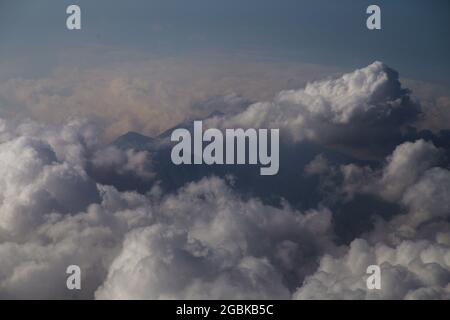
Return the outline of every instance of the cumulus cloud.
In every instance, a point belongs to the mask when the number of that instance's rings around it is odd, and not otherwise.
[[[107,172],[113,171],[122,174],[133,173],[145,180],[152,179],[156,173],[152,172],[151,157],[147,151],[140,151],[132,149],[128,149],[124,151],[114,146],[109,146],[95,151],[91,163],[94,170],[103,170]]]
[[[388,156],[382,170],[373,170],[369,167],[363,167],[353,164],[345,165],[340,168],[344,181],[343,190],[350,196],[357,192],[362,192],[378,194],[385,199],[391,201],[399,200],[407,189],[418,180],[425,171],[438,164],[441,156],[441,151],[432,144],[423,140],[418,140],[414,142],[406,142],[396,147],[392,154]]]
[[[321,259],[320,266],[314,274],[307,277],[293,296],[298,299],[450,299],[450,240],[449,236],[450,198],[448,191],[450,186],[450,171],[436,166],[439,159],[439,150],[430,143],[420,140],[413,143],[405,143],[397,147],[393,153],[388,157],[384,167],[377,170],[350,165],[341,167],[344,177],[342,190],[353,195],[360,193],[373,193],[384,199],[397,203],[403,207],[402,213],[387,221],[379,218],[373,231],[361,238],[352,241],[346,253],[342,255],[326,255]],[[368,290],[364,280],[367,276],[365,267],[373,264],[381,266],[382,282],[381,290]]]
[[[444,245],[428,241],[404,241],[394,247],[384,243],[379,243],[372,245],[362,239],[357,239],[352,242],[346,254],[338,258],[327,255],[323,257],[316,273],[308,277],[294,295],[294,299],[450,299],[450,266],[449,262],[450,250],[448,244]],[[381,267],[381,290],[368,290],[365,281],[367,277],[366,266],[375,264]]]
[[[121,252],[112,264],[106,281],[96,294],[97,298],[141,298],[150,299],[227,298],[258,299],[271,298],[289,298],[291,285],[301,279],[314,268],[317,256],[327,249],[333,247],[330,237],[331,214],[327,209],[312,210],[302,214],[286,206],[280,209],[264,205],[260,200],[254,199],[244,201],[229,188],[220,178],[209,178],[190,184],[183,188],[175,195],[165,198],[155,209],[158,222],[148,227],[131,232],[127,235]]]
[[[366,67],[344,75],[339,78],[309,83],[302,89],[282,91],[277,95],[273,101],[253,103],[243,112],[224,118],[219,117],[210,121],[210,126],[256,128],[280,128],[285,139],[289,138],[295,142],[308,140],[353,149],[361,149],[379,156],[380,149],[384,150],[387,144],[389,148],[400,140],[402,126],[413,123],[421,113],[419,104],[411,98],[407,89],[402,88],[399,79],[398,73],[381,62],[376,62]]]
[[[93,163],[97,166],[109,166],[104,157],[112,150],[104,149],[94,153],[95,143],[75,138],[69,133],[77,124],[69,123],[67,128],[47,128],[31,123],[3,129],[2,135],[10,139],[0,144],[1,173],[3,177],[0,198],[0,259],[1,263],[0,284],[0,296],[9,298],[28,297],[55,298],[70,297],[71,293],[65,287],[65,268],[71,264],[78,264],[85,271],[83,281],[86,287],[79,297],[93,298],[95,290],[97,298],[124,298],[205,297],[289,298],[292,283],[296,283],[315,268],[318,257],[326,250],[334,246],[331,240],[331,212],[324,208],[301,213],[285,204],[281,209],[266,205],[259,199],[241,199],[223,179],[211,177],[188,185],[173,195],[162,195],[156,185],[146,196],[132,192],[119,192],[114,187],[97,184],[85,171],[85,163]],[[130,159],[125,158],[121,165],[128,170]],[[117,160],[130,155],[111,156],[117,166]],[[135,277],[143,267],[145,271],[141,278]]]
[[[413,124],[420,114],[420,107],[401,86],[396,72],[378,61],[367,67],[334,79],[310,83],[304,89],[281,91],[273,101],[250,104],[248,100],[234,94],[203,100],[208,109],[218,107],[227,114],[217,113],[206,124],[227,127],[278,127],[289,140],[284,162],[292,165],[293,174],[281,175],[273,183],[274,188],[283,185],[291,196],[274,204],[269,197],[256,196],[237,187],[237,178],[197,175],[183,186],[166,192],[161,186],[170,175],[178,177],[178,171],[163,175],[156,163],[162,159],[157,139],[130,134],[138,140],[127,143],[104,145],[101,140],[102,128],[98,123],[85,120],[73,120],[59,126],[31,121],[0,120],[0,276],[0,298],[192,299],[217,298],[273,299],[450,299],[450,172],[447,167],[445,144],[435,145],[433,139],[405,141],[401,127]],[[82,291],[67,291],[65,269],[73,263],[82,268]],[[367,290],[366,269],[369,264],[379,264],[382,274],[382,289],[378,291]],[[289,202],[293,195],[299,199],[301,191],[291,187],[298,178],[318,201],[311,206]],[[339,215],[346,217],[347,228],[354,227],[358,233],[348,241],[340,239],[336,231]],[[363,160],[328,152],[337,146],[358,154]],[[137,95],[146,101],[146,95],[133,84],[129,95],[121,98],[135,101]],[[134,184],[122,189],[106,180],[105,176],[123,179]],[[354,214],[367,215],[370,227],[357,225]],[[368,195],[375,205],[358,205],[358,197]],[[310,160],[294,161],[296,151],[307,153]],[[381,204],[392,204],[393,214],[384,216]],[[138,193],[135,179],[146,180],[146,187]],[[374,162],[366,149],[381,149]],[[113,91],[122,92],[125,83],[118,81]],[[191,111],[207,112],[200,106],[190,104]]]
[[[77,213],[91,203],[98,201],[98,195],[95,183],[91,180],[81,168],[58,160],[52,148],[43,141],[27,137],[21,137],[0,145],[0,173],[2,177],[1,184],[0,228],[15,233],[29,232],[34,227],[42,221],[44,215],[56,211],[66,213]]]
[[[399,145],[387,159],[385,165],[379,170],[373,170],[367,167],[362,167],[352,164],[340,167],[343,177],[343,185],[341,190],[350,197],[357,193],[369,193],[377,195],[388,201],[399,203],[410,210],[406,223],[414,227],[434,217],[445,217],[450,215],[450,197],[447,192],[450,180],[450,171],[438,166],[441,159],[442,163],[442,151],[437,148],[430,142],[419,140],[415,142],[407,142]]]
[[[0,243],[1,270],[0,275],[0,297],[13,299],[34,298],[56,299],[67,298],[77,298],[92,299],[95,291],[101,284],[106,275],[110,264],[119,251],[123,236],[128,230],[146,225],[151,215],[149,205],[144,197],[134,193],[125,193],[121,194],[111,187],[99,187],[98,191],[101,196],[101,201],[90,205],[85,210],[73,215],[69,215],[55,212],[46,216],[39,226],[35,227],[26,234],[19,237],[12,238],[7,234],[1,234],[8,238]],[[83,290],[76,294],[66,289],[66,268],[73,264],[78,265],[83,270],[82,275]]]
[[[0,298],[93,298],[95,290],[99,287],[106,276],[109,265],[121,246],[124,235],[131,229],[147,225],[151,217],[151,204],[148,198],[133,192],[120,193],[115,188],[98,184],[85,170],[89,163],[96,162],[97,168],[106,165],[99,160],[97,152],[103,152],[101,147],[96,144],[96,135],[89,129],[92,125],[84,121],[71,122],[63,126],[47,126],[31,122],[17,123],[2,121],[0,136],[2,140],[0,144],[0,174],[2,178],[0,185]],[[74,295],[65,287],[66,267],[72,264],[79,265],[83,271],[83,291]],[[132,150],[127,150],[117,156],[121,159],[125,157],[122,170],[133,170],[142,162],[140,154]]]

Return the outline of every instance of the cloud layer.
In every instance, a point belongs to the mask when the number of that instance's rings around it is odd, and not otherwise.
[[[336,73],[336,68],[315,65],[284,63],[273,61],[249,61],[245,59],[217,56],[200,57],[196,56],[170,57],[136,57],[133,53],[110,53],[113,57],[104,58],[110,62],[98,61],[96,65],[85,67],[72,67],[70,58],[66,56],[58,57],[66,64],[41,77],[0,79],[0,117],[15,118],[30,118],[43,123],[58,124],[71,119],[76,119],[82,117],[95,118],[104,126],[100,136],[109,141],[128,131],[136,131],[151,135],[155,135],[191,117],[205,116],[220,107],[224,112],[239,110],[248,105],[247,101],[267,99],[283,88],[290,88],[303,85],[309,80]],[[84,60],[96,60],[95,54]],[[86,53],[76,52],[81,56]]]
[[[290,179],[299,179],[317,200],[313,205],[286,175],[270,183],[281,190],[283,185],[293,190],[278,202],[242,188],[238,179],[251,179],[248,172],[229,171],[219,177],[199,170],[195,180],[188,175],[182,186],[169,192],[162,187],[169,174],[178,176],[180,171],[160,173],[161,148],[150,139],[131,134],[125,137],[127,143],[104,145],[99,138],[102,134],[97,123],[85,120],[73,120],[59,126],[30,121],[0,120],[0,289],[0,298],[197,299],[233,298],[252,299],[450,299],[450,176],[446,148],[433,144],[434,134],[428,139],[411,139],[402,129],[414,125],[421,113],[420,105],[400,83],[396,72],[379,61],[338,78],[311,83],[302,89],[282,91],[270,102],[249,103],[236,95],[212,98],[196,108],[218,108],[225,113],[216,115],[206,121],[209,126],[281,128],[286,160],[293,163]],[[82,272],[82,291],[67,291],[65,269],[72,264],[80,265]],[[382,290],[367,290],[365,269],[371,264],[379,264],[382,271]],[[118,181],[145,180],[145,192],[131,186],[105,182],[104,176],[114,175]],[[348,241],[341,237],[337,225],[338,221],[346,221],[357,233]],[[295,152],[307,153],[312,161],[294,161]],[[339,157],[336,150],[347,155]],[[367,223],[358,225],[363,217]]]
[[[298,289],[293,297],[302,299],[450,299],[450,226],[448,222],[450,215],[450,170],[434,166],[439,162],[439,150],[430,143],[419,140],[413,143],[405,143],[397,147],[393,154],[389,156],[383,168],[376,170],[349,165],[340,168],[344,178],[341,190],[346,196],[354,197],[358,193],[372,193],[382,198],[399,204],[403,211],[388,221],[378,218],[374,230],[362,238],[353,240],[345,254],[336,256],[326,255],[322,258],[318,270],[306,278],[303,286]],[[378,291],[368,290],[362,280],[366,277],[366,267],[373,264],[380,265],[382,274],[382,289]]]

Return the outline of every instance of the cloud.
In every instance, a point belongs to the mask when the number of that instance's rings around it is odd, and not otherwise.
[[[51,147],[43,141],[28,137],[20,137],[0,145],[0,161],[1,165],[0,174],[2,176],[0,196],[1,201],[0,210],[0,228],[13,233],[24,233],[28,232],[42,221],[44,215],[56,211],[64,213],[76,213],[99,199],[95,183],[86,174],[79,166],[72,166],[65,162],[59,162]]]
[[[414,142],[406,142],[396,147],[392,154],[388,156],[382,170],[378,171],[374,170],[369,167],[363,167],[353,164],[345,165],[340,168],[344,181],[343,189],[350,197],[356,192],[374,193],[389,201],[398,201],[402,196],[407,188],[416,182],[427,169],[439,164],[442,152],[431,143],[423,140],[418,140]]]
[[[294,295],[294,299],[450,299],[450,265],[447,260],[450,255],[450,249],[448,244],[444,245],[427,241],[404,241],[394,247],[380,242],[372,246],[363,239],[357,239],[352,242],[348,251],[344,256],[336,258],[328,255],[324,256],[316,273],[308,277]],[[373,264],[379,265],[381,269],[381,290],[368,290],[365,281],[367,276],[365,267]]]
[[[70,299],[74,298],[93,299],[95,291],[103,282],[110,264],[119,251],[122,244],[123,236],[128,230],[140,227],[149,223],[150,215],[149,205],[144,197],[134,193],[120,193],[109,187],[99,187],[101,202],[89,205],[87,209],[72,215],[54,213],[47,215],[39,225],[19,237],[12,238],[7,234],[1,234],[8,238],[0,243],[0,297],[12,299],[37,298],[46,299]],[[82,290],[78,292],[72,292],[66,289],[66,267],[73,264],[80,266],[82,273]]]
[[[97,154],[103,150],[98,143],[93,124],[85,121],[74,121],[61,126],[50,126],[28,121],[19,123],[11,121],[0,121],[0,174],[2,178],[0,184],[0,298],[93,298],[95,290],[101,285],[111,262],[119,250],[125,234],[132,229],[148,225],[151,217],[151,204],[148,198],[133,192],[120,193],[115,188],[99,184],[86,172],[86,168]],[[65,283],[67,265],[78,264],[83,270],[83,290],[77,294],[67,290]],[[127,159],[122,164],[124,170],[132,170],[139,167],[142,160],[140,154],[130,150],[120,151],[118,157]],[[104,163],[96,163],[100,169]]]
[[[172,195],[162,194],[156,185],[146,196],[132,192],[119,192],[115,188],[96,183],[86,171],[87,164],[93,163],[99,168],[112,166],[105,160],[110,159],[113,165],[129,170],[131,164],[139,163],[143,159],[133,160],[139,152],[104,149],[95,143],[95,136],[75,134],[89,125],[80,121],[60,127],[48,127],[29,122],[18,125],[4,125],[2,131],[3,142],[0,146],[2,185],[0,196],[0,270],[0,296],[7,298],[31,297],[48,298],[71,297],[71,292],[65,288],[65,268],[71,264],[78,264],[84,271],[84,291],[77,297],[92,298],[96,290],[98,298],[193,297],[228,297],[232,295],[251,298],[290,297],[290,282],[297,282],[316,267],[316,259],[327,249],[334,246],[331,240],[331,214],[325,207],[300,213],[285,203],[281,209],[270,206],[255,198],[242,199],[225,180],[213,177],[189,184]],[[142,266],[146,270],[139,281],[130,281]]]
[[[0,121],[0,298],[197,299],[263,299],[270,298],[329,299],[448,299],[450,295],[450,195],[450,172],[447,166],[445,144],[434,144],[433,139],[408,141],[400,128],[413,124],[420,114],[419,106],[401,86],[396,72],[381,63],[376,63],[334,79],[310,83],[304,89],[281,91],[272,102],[258,102],[247,106],[248,100],[236,94],[203,99],[207,107],[192,104],[187,107],[202,113],[211,108],[225,108],[228,114],[217,114],[207,122],[211,125],[228,126],[279,127],[289,140],[284,142],[282,164],[290,163],[290,170],[270,181],[271,186],[284,192],[278,202],[271,201],[274,193],[257,193],[255,185],[247,191],[239,185],[241,179],[248,179],[250,186],[268,181],[252,180],[250,171],[236,172],[237,176],[229,177],[225,169],[221,178],[200,170],[184,176],[167,165],[163,175],[158,162],[165,157],[159,153],[158,141],[132,133],[128,135],[143,141],[147,149],[130,143],[104,145],[101,140],[104,121],[70,120],[62,124],[9,119]],[[137,100],[147,101],[146,86],[138,81],[122,81],[106,82],[113,86],[112,92],[124,93],[118,101],[132,105]],[[369,264],[379,264],[382,271],[382,291],[370,291],[365,287],[366,269]],[[82,268],[82,291],[67,291],[65,269],[73,263]],[[53,83],[43,90],[42,98],[34,89],[23,95],[24,99],[41,99],[42,107],[49,106]],[[96,97],[87,84],[76,95],[68,94],[68,101],[79,101],[82,105]],[[184,185],[167,191],[161,186],[175,176]],[[131,182],[123,188],[105,181],[105,176]],[[354,231],[349,239],[340,236],[339,223]],[[337,153],[335,147],[359,156],[363,160]],[[380,151],[374,159],[365,152],[378,146]],[[61,96],[63,89],[53,97],[59,103],[68,103]],[[138,182],[146,180],[145,188],[138,188]],[[390,214],[384,214],[386,203],[390,205]]]
[[[438,131],[444,129],[448,129],[448,124],[450,121],[450,103],[449,88],[446,86],[429,83],[422,81],[407,79],[402,79],[402,83],[412,90],[412,91],[416,97],[420,98],[421,108],[424,115],[417,124],[419,128],[434,131]]]
[[[106,281],[96,294],[97,298],[156,299],[199,299],[240,298],[244,299],[289,298],[290,281],[296,282],[315,266],[315,257],[332,245],[329,231],[331,220],[331,214],[327,209],[312,210],[303,214],[292,209],[287,206],[280,209],[264,205],[258,199],[242,200],[220,178],[209,178],[190,184],[183,188],[175,195],[164,198],[155,211],[158,222],[148,227],[128,233],[121,252],[112,264]]]
[[[278,128],[282,130],[285,140],[290,138],[293,142],[308,141],[315,141],[323,144],[332,145],[375,153],[379,155],[379,151],[396,145],[401,136],[401,127],[413,123],[421,113],[419,104],[411,98],[407,89],[402,88],[398,78],[398,73],[381,62],[375,62],[367,67],[345,74],[339,78],[309,83],[303,89],[282,91],[277,95],[273,101],[253,103],[243,112],[224,118],[219,117],[210,121],[210,126],[256,128]]]
[[[439,150],[430,143],[420,140],[413,143],[405,143],[397,147],[392,155],[388,157],[384,167],[378,170],[350,165],[341,167],[344,177],[342,189],[353,196],[357,193],[373,193],[382,198],[399,204],[403,209],[402,213],[395,216],[388,221],[378,218],[373,231],[358,239],[353,240],[345,254],[339,255],[325,255],[315,273],[307,277],[293,296],[298,299],[450,299],[450,240],[449,235],[450,197],[448,193],[450,185],[450,171],[436,166],[439,158]],[[365,284],[367,265],[375,264],[381,266],[382,282],[381,290],[368,290]]]
[[[65,66],[59,66],[40,78],[24,76],[0,81],[0,117],[25,119],[30,118],[41,123],[58,124],[70,119],[86,118],[96,118],[104,127],[101,138],[109,141],[129,131],[136,131],[153,136],[189,118],[206,116],[219,108],[223,111],[234,111],[244,107],[248,101],[257,101],[268,98],[283,88],[304,85],[308,80],[335,73],[336,68],[294,63],[284,63],[265,61],[249,61],[221,56],[195,57],[191,56],[160,58],[144,58],[122,53],[117,56],[105,58],[108,62],[103,61],[94,66],[84,67],[74,67],[70,65],[71,57],[61,56],[62,61],[69,61]],[[88,55],[85,60],[96,60],[99,53],[87,48],[79,55]]]
[[[99,149],[94,152],[91,162],[94,171],[106,171],[106,174],[110,174],[112,171],[122,175],[125,175],[129,173],[133,173],[142,179],[149,180],[153,178],[155,174],[152,170],[151,155],[146,151],[139,151],[132,149],[123,150],[113,146],[108,146],[108,147]]]
[[[367,193],[376,195],[387,201],[394,202],[408,208],[409,212],[407,218],[400,216],[395,219],[407,219],[401,223],[416,226],[433,218],[450,216],[450,197],[447,191],[450,186],[450,171],[444,168],[439,167],[442,157],[443,152],[431,143],[420,140],[413,143],[407,142],[399,145],[387,159],[382,169],[376,170],[366,167],[360,167],[353,164],[341,166],[341,171],[343,175],[343,181],[342,190],[346,195],[351,197],[358,193]]]

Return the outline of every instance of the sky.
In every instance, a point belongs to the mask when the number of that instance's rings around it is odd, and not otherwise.
[[[18,1],[2,0],[0,4],[0,55],[3,60],[13,57],[35,65],[35,69],[44,71],[58,63],[64,63],[56,54],[63,52],[77,55],[80,50],[97,49],[91,58],[96,63],[104,57],[104,52],[128,52],[147,55],[181,56],[214,53],[245,56],[249,59],[270,59],[354,68],[379,60],[396,67],[407,77],[450,85],[450,68],[448,58],[450,51],[450,4],[444,0],[426,1],[414,0],[376,1],[382,11],[382,31],[370,31],[365,27],[366,9],[372,1],[286,0],[281,1],[261,0],[236,1],[200,0],[185,1],[173,0],[90,1],[80,0],[76,2],[82,9],[83,29],[79,32],[70,32],[65,29],[65,8],[74,1],[43,0],[37,1],[16,0]],[[80,53],[71,63],[81,65],[90,62]]]

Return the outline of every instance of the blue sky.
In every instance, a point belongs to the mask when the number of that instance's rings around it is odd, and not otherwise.
[[[395,67],[403,76],[450,85],[450,43],[450,2],[444,0],[422,1],[417,0],[363,1],[342,0],[338,1],[324,0],[229,0],[225,1],[211,0],[149,0],[112,1],[102,0],[91,1],[83,0],[71,1],[49,0],[0,0],[0,57],[3,63],[11,58],[21,59],[40,67],[53,67],[56,63],[53,54],[63,52],[78,52],[84,48],[102,47],[109,51],[124,51],[145,55],[193,55],[211,52],[225,54],[239,54],[251,59],[268,58],[306,63],[311,63],[350,68],[361,67],[375,60],[381,60]],[[73,2],[82,7],[83,28],[81,32],[70,32],[65,29],[65,8]],[[370,31],[365,28],[365,8],[374,2],[382,8],[382,31]],[[95,63],[102,60],[102,53],[99,49]],[[82,57],[78,63],[86,63]]]

